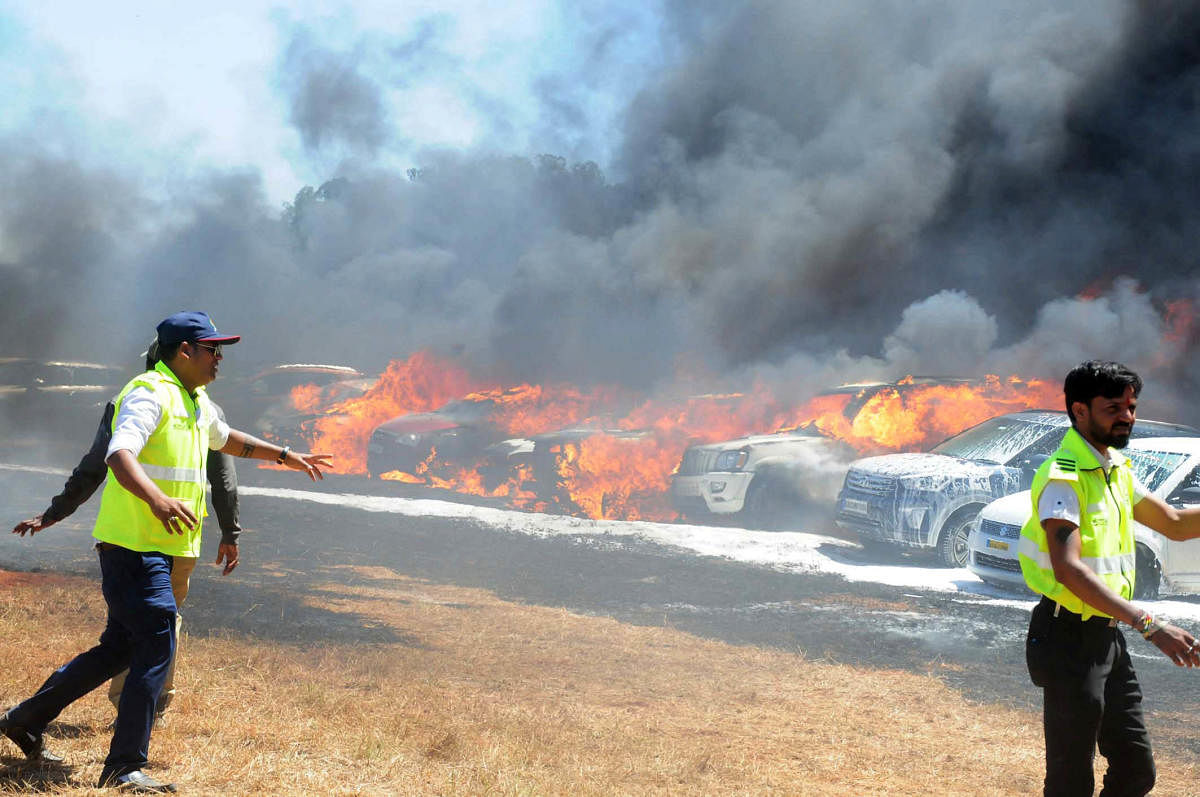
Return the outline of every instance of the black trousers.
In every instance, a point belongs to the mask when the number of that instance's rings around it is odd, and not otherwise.
[[[1108,763],[1100,797],[1143,797],[1155,784],[1155,768],[1142,708],[1142,692],[1128,654],[1123,634],[1105,618],[1095,617],[1083,622],[1080,617],[1061,608],[1055,618],[1055,603],[1045,598],[1033,609],[1027,641],[1027,656],[1031,679],[1044,689],[1044,727],[1046,755],[1045,797],[1091,797],[1094,793],[1093,760],[1097,747]]]

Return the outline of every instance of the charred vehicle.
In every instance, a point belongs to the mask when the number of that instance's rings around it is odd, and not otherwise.
[[[126,372],[114,367],[89,362],[43,361],[25,358],[0,358],[0,420],[7,428],[25,430],[43,427],[68,436],[86,435],[92,432],[104,406],[134,373],[132,369]]]
[[[795,526],[799,520],[829,520],[830,508],[845,474],[847,464],[859,455],[855,449],[810,424],[794,429],[687,447],[673,476],[670,491],[673,508],[686,518],[734,517],[745,526],[768,529]],[[885,382],[845,385],[823,392],[820,396],[847,396],[842,415],[851,423],[877,394],[887,389],[899,392],[934,385],[968,384],[970,380],[933,377],[915,377],[899,383]]]
[[[1031,498],[1027,490],[993,502],[984,508],[971,532],[969,569],[985,581],[999,585],[1026,589],[1017,556],[1017,547],[1022,527],[1032,511]],[[1138,478],[1146,489],[1177,509],[1200,505],[1200,437],[1181,438],[1144,438],[1132,441],[1122,453],[1128,456]],[[1200,594],[1200,541],[1172,541],[1135,521],[1133,525],[1136,555],[1135,599],[1155,600],[1163,589],[1172,593]]]
[[[363,375],[356,371],[352,375],[326,382],[311,382],[301,385],[297,391],[268,405],[253,422],[253,428],[266,439],[294,447],[309,447],[314,439],[317,421],[348,421],[352,416],[338,413],[334,408],[341,402],[365,395],[377,382],[379,378]]]
[[[994,417],[945,440],[927,453],[894,454],[860,459],[850,466],[837,500],[837,525],[858,533],[865,547],[892,546],[934,549],[944,566],[966,567],[969,556],[969,533],[982,508],[993,500],[1029,488],[1036,468],[1057,448],[1071,422],[1065,412],[1031,410]],[[1200,432],[1187,426],[1140,420],[1134,427],[1134,437],[1197,436]]]
[[[478,468],[487,488],[492,489],[509,480],[515,480],[519,489],[548,504],[555,504],[569,511],[570,500],[563,490],[560,471],[564,458],[569,456],[569,447],[579,445],[588,439],[603,437],[609,440],[635,442],[651,438],[654,434],[648,430],[627,430],[605,426],[586,424],[524,437],[504,439],[487,447]]]
[[[367,459],[368,475],[375,476],[394,471],[420,475],[433,465],[451,463],[473,466],[477,463],[486,448],[504,437],[504,433],[494,422],[493,415],[497,406],[494,400],[485,398],[477,399],[466,398],[453,401],[432,412],[407,414],[389,420],[375,428],[368,442]]]
[[[221,386],[222,406],[232,425],[279,439],[282,434],[294,435],[305,418],[315,413],[307,410],[365,393],[375,381],[354,367],[342,365],[299,363],[270,366],[247,378],[232,378],[228,387]]]

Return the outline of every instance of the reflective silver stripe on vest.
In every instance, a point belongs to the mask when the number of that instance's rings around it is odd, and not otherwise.
[[[140,463],[147,476],[154,480],[198,483],[202,483],[205,477],[201,469],[187,468],[176,468]]]
[[[1082,558],[1081,561],[1089,567],[1098,575],[1126,573],[1133,573],[1136,567],[1136,562],[1134,554],[1120,554],[1108,557]]]
[[[1098,575],[1132,572],[1136,569],[1136,559],[1133,553],[1103,557],[1081,557],[1081,561]],[[1034,540],[1023,535],[1018,542],[1018,554],[1025,556],[1033,561],[1041,570],[1053,570],[1053,566],[1048,552],[1041,551]]]
[[[1047,570],[1052,570],[1053,568],[1048,552],[1041,551],[1036,541],[1026,536],[1022,535],[1019,540],[1017,548],[1019,556],[1024,556],[1032,560],[1040,569]]]

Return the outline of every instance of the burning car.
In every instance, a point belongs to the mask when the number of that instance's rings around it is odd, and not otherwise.
[[[244,425],[247,429],[268,439],[291,445],[306,445],[310,436],[306,427],[312,420],[325,414],[324,409],[347,399],[363,395],[377,380],[352,367],[340,365],[297,363],[276,365],[258,372],[248,379],[221,391],[222,405],[231,423]]]
[[[487,447],[477,468],[487,489],[494,489],[499,485],[511,480],[515,482],[518,491],[544,507],[555,506],[567,512],[574,512],[573,501],[563,483],[563,464],[584,441],[600,437],[613,441],[635,442],[650,438],[653,433],[648,430],[626,430],[600,424],[586,424],[524,437],[504,439]]]
[[[1070,424],[1067,413],[1041,410],[1012,413],[992,418],[945,440],[927,453],[894,454],[860,459],[850,466],[837,500],[836,523],[857,533],[865,546],[894,545],[935,550],[944,566],[966,567],[969,557],[968,539],[971,526],[983,507],[996,499],[1029,488],[1036,468],[1056,449]],[[1137,422],[1134,437],[1200,436],[1200,431],[1186,426],[1150,421]]]
[[[498,403],[490,398],[453,400],[433,412],[407,414],[389,420],[376,427],[369,438],[367,449],[367,471],[371,477],[395,471],[413,474],[434,464],[451,462],[473,465],[489,445],[504,437],[504,433],[492,420]]]
[[[1022,527],[1031,513],[1031,494],[1027,490],[996,500],[984,507],[970,533],[968,568],[985,581],[1002,586],[1026,588],[1017,557],[1017,545]],[[1125,451],[1140,481],[1150,492],[1177,508],[1200,505],[1200,438],[1145,438],[1131,441]],[[1200,594],[1200,541],[1179,542],[1170,540],[1135,521],[1136,569],[1134,599],[1156,599],[1164,586],[1171,592]]]
[[[800,511],[810,514],[831,505],[845,474],[846,464],[859,455],[857,450],[811,421],[797,428],[709,444],[692,445],[686,449],[672,478],[670,493],[673,507],[680,515],[690,518],[735,516],[746,525],[759,528],[777,528],[794,524]],[[937,385],[966,385],[971,380],[933,377],[910,377],[902,381],[843,385],[820,394],[818,398],[843,399],[842,418],[849,424],[883,391],[905,392]]]

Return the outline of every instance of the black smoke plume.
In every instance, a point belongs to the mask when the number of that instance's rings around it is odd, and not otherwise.
[[[279,360],[332,360],[374,369],[423,347],[450,353],[499,378],[662,387],[694,365],[735,385],[762,374],[809,393],[837,381],[910,373],[1014,373],[1056,379],[1080,358],[1123,358],[1148,376],[1148,390],[1176,420],[1200,421],[1186,398],[1197,384],[1196,336],[1187,323],[1198,292],[1195,252],[1200,250],[1197,114],[1200,10],[1186,2],[953,3],[941,1],[824,3],[766,0],[752,4],[668,3],[663,8],[662,66],[629,87],[612,162],[482,150],[421,153],[411,169],[391,169],[379,156],[406,139],[387,114],[386,92],[433,59],[450,69],[433,24],[416,40],[382,42],[375,36],[350,54],[323,45],[317,31],[299,31],[281,59],[279,81],[301,140],[310,150],[341,153],[326,183],[301,189],[283,210],[268,202],[255,173],[219,173],[183,178],[169,195],[42,148],[29,136],[0,146],[0,268],[6,287],[0,324],[15,353],[56,354],[70,350],[111,362],[133,362],[161,316],[184,307],[207,308],[221,325],[247,335],[226,369]],[[546,142],[589,141],[570,75],[539,75]],[[592,70],[602,70],[619,27],[596,26]]]

